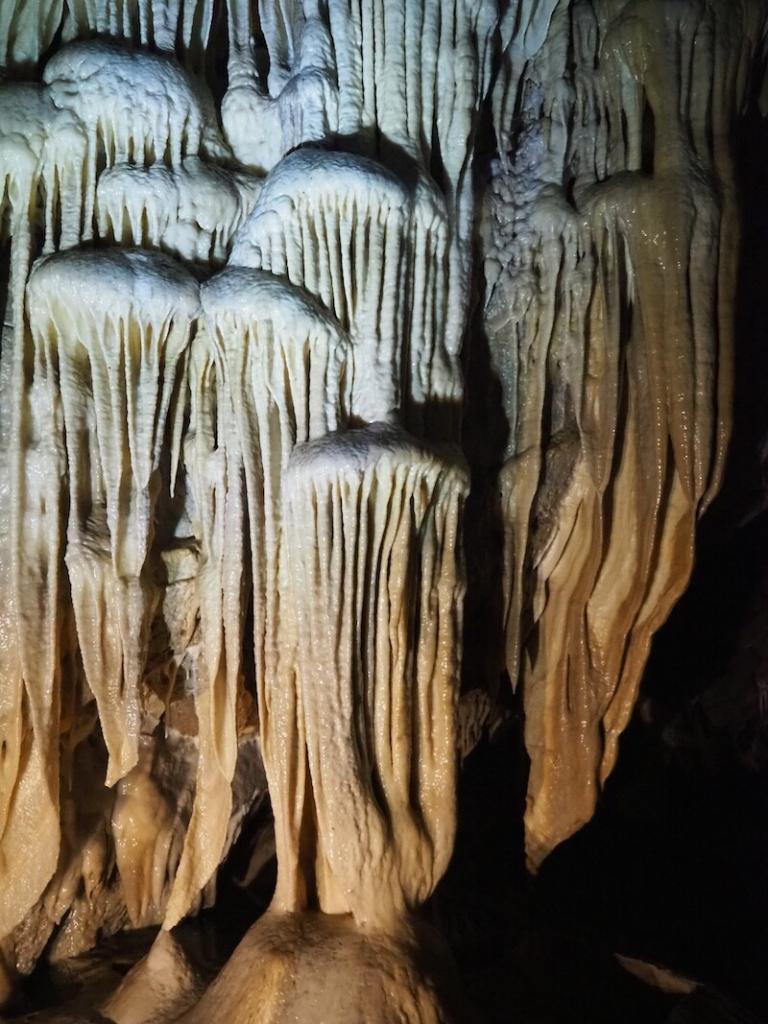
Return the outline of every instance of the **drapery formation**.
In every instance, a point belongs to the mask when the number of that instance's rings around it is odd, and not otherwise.
[[[651,639],[687,583],[692,564],[695,523],[719,488],[729,434],[738,217],[729,133],[747,98],[764,40],[765,12],[759,4],[633,2],[552,5],[548,39],[518,79],[500,81],[501,137],[507,141],[492,179],[487,314],[492,361],[501,381],[508,434],[499,494],[504,522],[506,663],[512,681],[523,688],[527,747],[531,760],[526,825],[529,862],[535,866],[555,845],[589,820],[601,787],[616,762],[618,738],[630,718]],[[575,65],[569,79],[560,34],[567,21]],[[511,103],[518,118],[514,137],[505,136]]]
[[[18,969],[29,970],[57,928],[63,953],[83,948],[127,923],[172,925],[212,896],[217,870],[266,776],[274,814],[279,871],[274,907],[289,914],[316,908],[384,928],[428,898],[446,868],[454,844],[456,755],[488,701],[467,700],[469,726],[457,719],[459,682],[494,689],[473,660],[462,668],[463,516],[471,479],[458,451],[465,389],[462,364],[487,345],[490,373],[469,375],[472,408],[498,401],[504,437],[473,438],[474,477],[502,521],[502,558],[486,569],[502,589],[504,639],[482,664],[501,664],[523,696],[530,767],[526,831],[531,866],[590,817],[632,709],[651,638],[688,582],[697,520],[718,489],[728,440],[739,215],[730,130],[754,92],[765,51],[764,0],[328,0],[45,0],[8,2],[0,18],[0,227],[8,284],[0,366],[0,879],[11,896],[0,902],[0,949]]]
[[[9,80],[0,117],[4,220],[14,257],[4,349],[9,528],[3,539],[6,657],[3,871],[17,882],[0,926],[10,958],[32,960],[68,908],[48,896],[60,888],[69,832],[59,825],[62,780],[78,761],[59,752],[92,741],[104,754],[106,857],[97,873],[117,881],[109,921],[93,906],[98,928],[120,926],[119,901],[134,924],[163,919],[168,928],[200,903],[249,802],[232,794],[243,750],[255,732],[269,785],[280,867],[275,907],[352,910],[360,921],[383,920],[426,899],[445,869],[452,847],[462,591],[460,522],[467,481],[458,453],[431,444],[456,440],[462,387],[459,356],[467,311],[472,220],[471,157],[476,119],[489,80],[493,6],[440,3],[410,10],[425,32],[423,56],[405,48],[406,25],[387,4],[373,12],[386,26],[386,56],[378,52],[370,13],[293,7],[260,21],[273,59],[268,86],[259,79],[252,35],[241,35],[254,10],[228,9],[231,73],[221,132],[204,76],[213,5],[146,4],[53,6],[44,16],[62,24],[62,44],[44,61],[38,85],[19,80],[52,39],[47,22],[33,27],[13,13],[3,24]],[[260,109],[283,111],[260,159],[246,155],[249,122],[233,114],[246,82],[252,119]],[[146,758],[169,730],[179,732],[179,778],[156,780]],[[302,69],[323,63],[321,132],[303,101]],[[21,855],[32,813],[45,822],[43,854],[31,865]],[[329,785],[357,795],[338,823],[329,807]],[[321,677],[313,661],[336,628],[346,635],[346,653],[324,649]],[[353,895],[348,882],[374,845],[379,850]],[[461,56],[462,78],[445,80],[444,59]],[[397,75],[419,69],[420,81],[401,96]],[[22,934],[30,914],[39,922],[32,942]],[[327,564],[317,576],[310,554],[317,547]],[[341,851],[358,843],[352,868]],[[153,820],[162,838],[147,846]],[[180,816],[168,808],[181,790]]]

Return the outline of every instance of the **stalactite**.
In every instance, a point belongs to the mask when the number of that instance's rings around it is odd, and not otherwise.
[[[73,112],[84,126],[87,139],[86,158],[79,161],[82,175],[81,188],[84,196],[83,239],[92,238],[97,176],[101,168],[129,162],[142,166],[159,162],[175,169],[180,167],[184,158],[201,154],[214,158],[225,157],[227,152],[215,126],[207,115],[210,101],[173,58],[163,55],[130,51],[121,44],[104,40],[73,42],[59,50],[47,63],[42,78],[55,107]]]
[[[18,924],[41,893],[54,870],[58,853],[58,762],[56,713],[58,697],[56,656],[58,547],[56,493],[60,483],[60,449],[52,372],[44,351],[29,372],[25,347],[24,316],[25,284],[32,254],[33,218],[41,155],[51,106],[38,86],[0,86],[0,232],[10,239],[10,330],[3,332],[3,382],[2,467],[5,480],[0,500],[2,518],[0,631],[5,639],[0,648],[1,693],[0,702],[0,863],[5,878],[18,880],[0,912],[0,935],[5,936]],[[26,862],[34,827],[46,828],[50,841],[32,867]],[[29,627],[37,640],[27,648],[23,638]]]
[[[35,84],[5,83],[0,86],[0,241],[11,240],[10,288],[11,294],[10,314],[12,323],[18,326],[23,318],[24,287],[32,255],[33,234],[42,157],[49,126],[55,115],[55,109],[44,89]]]
[[[361,4],[344,0],[331,0],[328,9],[339,87],[339,135],[371,137],[375,152],[390,159],[398,148],[432,170],[445,196],[451,230],[449,292],[446,313],[446,348],[457,356],[465,329],[471,270],[471,249],[474,202],[471,172],[474,137],[480,106],[490,85],[492,45],[498,19],[498,4],[488,0],[428,0],[424,3],[393,5],[385,0],[369,0]]]
[[[225,263],[236,234],[254,206],[261,186],[258,177],[241,173],[233,173],[215,165],[207,164],[196,157],[186,157],[178,168],[170,168],[157,164],[147,167],[120,163],[100,174],[97,187],[96,208],[99,236],[119,244],[161,248],[172,255],[188,261],[217,266]]]
[[[36,347],[51,346],[58,364],[67,454],[69,501],[66,561],[86,677],[97,701],[103,733],[110,757],[106,783],[110,785],[125,775],[136,762],[139,719],[139,684],[143,673],[148,621],[154,598],[145,567],[159,482],[158,471],[176,366],[186,346],[197,307],[197,286],[184,270],[165,257],[136,251],[87,253],[72,252],[45,257],[35,267],[29,281],[30,326]]]
[[[101,36],[111,36],[127,40],[143,47],[151,47],[170,53],[176,53],[182,61],[197,70],[203,69],[214,11],[214,0],[105,0],[68,0],[68,15],[65,25],[65,37],[71,39],[97,34]]]
[[[213,0],[44,0],[32,4],[23,0],[9,0],[0,11],[0,66],[27,70],[36,66],[61,28],[65,40],[88,37],[92,35],[111,36],[141,46],[177,54],[183,62],[199,72],[203,70],[215,5]]]
[[[460,395],[460,375],[455,354],[446,345],[448,233],[442,197],[423,180],[411,190],[381,165],[366,158],[305,148],[285,158],[269,177],[233,248],[232,263],[258,267],[285,278],[315,294],[349,332],[354,352],[355,375],[351,399],[351,414],[368,422],[390,417],[400,410],[408,422],[424,420],[424,406],[431,402],[456,402]],[[409,345],[409,338],[418,338],[418,344]]]
[[[458,551],[461,509],[468,482],[461,462],[423,446],[395,426],[378,424],[364,429],[331,433],[296,447],[289,460],[283,489],[285,545],[288,563],[281,607],[281,656],[295,655],[292,675],[297,687],[289,718],[272,719],[269,733],[291,725],[289,748],[295,757],[291,805],[300,829],[294,851],[278,848],[281,872],[291,851],[303,886],[299,905],[286,906],[280,881],[272,909],[250,932],[218,979],[184,1021],[195,1024],[218,1012],[234,1022],[306,1020],[319,1013],[337,1021],[414,1019],[429,1024],[451,1019],[417,961],[429,942],[406,912],[430,895],[450,859],[455,823],[456,715],[459,669],[463,575]],[[316,903],[324,913],[312,916],[295,912]]]
[[[339,136],[370,155],[401,166],[409,161],[430,170],[445,199],[449,229],[448,280],[445,345],[454,360],[458,358],[466,322],[472,261],[474,195],[471,171],[475,131],[481,106],[491,82],[491,60],[498,15],[494,0],[434,0],[402,6],[383,0],[365,0],[363,4],[332,0],[324,14],[314,0],[282,6],[274,12],[268,3],[260,6],[261,24],[270,58],[268,89],[259,79],[253,47],[254,29],[252,10],[240,0],[231,0],[228,7],[230,43],[230,86],[222,111],[227,137],[239,159],[251,166],[269,171],[294,146]],[[270,106],[276,109],[279,130],[269,115]]]
[[[493,723],[500,663],[522,695],[530,773],[525,820],[530,867],[591,816],[633,705],[652,636],[688,581],[696,523],[720,486],[729,432],[738,215],[731,132],[767,51],[764,0],[69,0],[0,0],[0,71],[43,79],[0,83],[0,244],[9,261],[0,368],[0,992],[43,955],[62,958],[121,928],[164,924],[164,933],[106,1010],[126,1019],[242,1022],[451,1020],[429,964],[441,961],[416,913],[444,874],[454,845],[458,765]],[[166,932],[215,898],[217,871],[265,784],[272,803],[278,871],[274,902],[204,997]],[[500,518],[499,564],[490,538],[477,537],[472,583],[486,575],[501,597],[473,594],[466,638],[461,531],[470,475],[456,449],[462,418],[474,489],[469,537]],[[468,659],[459,703],[462,650],[486,610],[491,636],[498,602],[505,622],[482,657]],[[159,1010],[157,974],[167,967],[181,987]]]
[[[201,161],[198,152],[214,160],[227,159],[228,151],[211,119],[211,100],[171,58],[152,54],[134,54],[114,42],[94,41],[65,46],[45,65],[43,85],[11,82],[0,86],[0,213],[12,242],[12,321],[20,322],[19,310],[31,258],[35,255],[73,247],[93,237],[98,181],[105,210],[99,212],[99,232],[123,243],[160,245],[183,258],[223,262],[235,233],[252,206],[259,184],[250,176]],[[35,240],[38,220],[43,222],[42,247]],[[124,214],[118,215],[117,202],[123,203]]]
[[[5,639],[0,662],[4,683],[0,724],[2,780],[0,803],[0,862],[7,877],[18,880],[0,915],[0,935],[7,936],[41,894],[57,863],[59,847],[58,740],[59,690],[58,637],[59,622],[60,494],[63,465],[62,424],[57,394],[56,355],[46,341],[30,351],[25,331],[25,284],[32,254],[38,191],[50,162],[46,134],[58,118],[48,96],[37,85],[4,84],[0,104],[0,225],[6,224],[11,243],[10,312],[12,331],[4,334],[2,352],[4,421],[2,462],[9,483],[3,489],[2,585],[3,599],[0,628]],[[27,855],[36,828],[49,838],[32,862]],[[35,641],[26,642],[29,629]],[[64,115],[66,130],[72,122]]]
[[[200,329],[192,345],[189,376],[190,398],[190,429],[185,440],[184,462],[190,474],[202,560],[197,574],[202,649],[195,689],[199,750],[195,804],[186,837],[180,867],[166,911],[165,924],[169,928],[186,914],[218,865],[225,847],[232,806],[232,786],[237,754],[236,714],[244,615],[243,601],[244,587],[238,576],[244,554],[242,535],[241,455],[233,437],[232,406],[224,387],[222,357],[207,326]]]
[[[12,415],[4,461],[6,472],[2,563],[4,596],[2,616],[2,794],[0,830],[0,868],[5,879],[14,879],[0,905],[0,935],[7,936],[38,899],[56,868],[59,851],[59,625],[59,566],[61,555],[60,501],[64,464],[61,412],[58,400],[56,353],[46,338],[30,352],[25,340],[21,311],[17,306],[11,386],[18,399]]]
[[[460,508],[468,485],[462,468],[417,445],[397,428],[375,425],[364,430],[332,435],[296,449],[286,479],[286,545],[289,555],[289,590],[296,614],[298,700],[306,745],[315,829],[314,870],[319,906],[329,913],[352,912],[361,925],[378,925],[425,901],[444,872],[452,851],[455,820],[456,711],[463,580],[458,556]]]
[[[339,326],[309,297],[271,274],[231,267],[202,288],[206,320],[226,383],[226,406],[232,410],[236,437],[233,451],[241,453],[252,565],[254,639],[261,743],[274,813],[280,872],[276,902],[287,907],[297,905],[300,880],[295,861],[303,807],[296,790],[303,786],[303,743],[297,718],[294,672],[289,644],[281,631],[286,568],[281,536],[282,475],[294,446],[338,427],[345,421],[347,381],[345,374],[349,344]],[[228,506],[227,554],[222,555],[220,572],[211,576],[210,585],[224,592],[223,614],[226,635],[240,640],[240,591],[233,593],[244,546],[234,540],[238,534],[237,509]],[[222,691],[211,703],[214,742],[224,777],[231,778],[231,750],[237,663],[235,642],[229,646],[227,668],[217,682]],[[239,467],[230,461],[228,472],[229,490],[237,482]],[[214,641],[217,653],[209,656],[210,670],[220,662],[219,641]],[[212,613],[212,629],[220,632]]]
[[[26,69],[33,68],[52,42],[61,23],[65,0],[42,0],[38,3],[30,3],[25,0],[7,0],[0,9],[0,68]]]
[[[256,5],[243,0],[227,0],[229,39],[229,87],[222,103],[222,121],[227,139],[238,159],[246,166],[258,171],[269,171],[289,152],[304,143],[320,142],[336,132],[338,127],[337,98],[331,40],[326,26],[319,16],[313,0],[308,3],[306,17],[292,3],[277,5],[275,10],[267,3]],[[254,39],[257,31],[263,32],[270,57],[270,70],[267,84],[259,80],[254,51]]]
[[[537,70],[519,87],[527,97],[529,125],[497,187],[497,249],[489,252],[492,345],[502,376],[511,439],[500,488],[507,522],[507,667],[523,688],[526,710],[526,742],[532,761],[526,821],[529,860],[534,864],[591,816],[599,790],[615,763],[618,737],[629,719],[652,636],[685,586],[692,566],[694,525],[719,485],[728,432],[735,254],[734,184],[725,133],[745,94],[746,70],[759,43],[763,13],[756,8],[633,2],[614,12],[609,3],[575,8],[576,87],[570,99],[534,92]],[[573,177],[575,206],[569,205],[560,188],[563,160]],[[553,47],[540,61],[547,77],[563,53]],[[569,152],[561,143],[571,110],[577,122]]]

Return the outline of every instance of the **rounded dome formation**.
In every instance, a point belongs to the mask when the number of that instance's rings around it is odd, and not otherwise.
[[[228,318],[244,323],[271,322],[276,331],[284,332],[287,338],[308,336],[320,331],[341,337],[342,333],[338,323],[311,294],[266,271],[233,265],[202,284],[202,304],[206,317],[213,323],[222,322]]]
[[[156,324],[174,316],[192,322],[200,312],[199,284],[180,263],[161,253],[123,249],[99,250],[70,250],[43,257],[33,265],[28,284],[28,304],[32,318],[39,315],[39,311],[60,304],[90,312],[95,317],[121,317],[131,311],[135,316]]]

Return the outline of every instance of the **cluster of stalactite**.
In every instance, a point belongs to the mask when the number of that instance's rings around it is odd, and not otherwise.
[[[758,3],[593,0],[569,5],[549,3],[549,34],[530,60],[499,77],[494,105],[500,152],[489,186],[485,263],[487,332],[507,428],[499,491],[504,537],[506,667],[524,700],[526,745],[531,760],[526,816],[527,853],[532,867],[591,817],[602,785],[615,764],[619,736],[629,721],[652,637],[686,585],[693,563],[695,524],[719,488],[729,436],[739,215],[732,156],[732,126],[759,83],[765,47],[766,9]]]
[[[494,5],[414,5],[426,49],[416,55],[404,45],[405,23],[383,2],[371,13],[385,27],[386,55],[374,39],[370,12],[304,9],[260,14],[271,63],[268,85],[258,78],[252,36],[239,35],[253,9],[229,8],[230,86],[223,104],[223,132],[203,73],[213,5],[156,3],[63,4],[4,10],[0,33],[8,79],[0,88],[0,182],[10,273],[2,356],[2,665],[0,873],[3,879],[0,936],[6,967],[27,971],[53,935],[63,956],[126,924],[175,923],[213,896],[216,871],[266,781],[273,809],[279,870],[275,907],[351,912],[360,923],[389,922],[427,898],[447,866],[453,843],[462,598],[461,515],[469,481],[456,446],[461,396],[460,346],[466,322],[472,222],[471,158],[476,117],[489,83]],[[322,131],[306,102],[304,68],[323,65]],[[276,111],[279,125],[256,158],[247,150],[262,110]],[[461,57],[464,78],[440,80],[446,62]]]
[[[652,636],[689,579],[696,521],[718,489],[728,440],[738,215],[729,131],[753,91],[765,46],[764,0],[327,0],[41,0],[0,3],[0,231],[8,278],[0,377],[0,969],[28,971],[47,945],[63,957],[126,925],[173,924],[214,898],[216,871],[265,785],[273,807],[278,870],[274,909],[292,914],[314,907],[384,931],[431,895],[453,852],[457,758],[472,748],[490,706],[476,691],[457,717],[463,622],[462,514],[470,479],[458,450],[464,395],[461,350],[485,333],[506,435],[481,466],[503,526],[503,558],[489,569],[502,582],[505,648],[496,659],[523,694],[530,769],[526,831],[531,866],[590,817],[629,718]],[[474,159],[478,135],[496,154],[482,176]],[[497,681],[467,665],[467,681],[492,691]]]

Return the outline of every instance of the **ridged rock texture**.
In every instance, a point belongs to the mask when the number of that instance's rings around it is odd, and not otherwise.
[[[619,736],[629,721],[652,636],[686,585],[692,567],[696,522],[719,488],[729,436],[739,219],[729,134],[762,68],[766,10],[753,2],[606,1],[553,7],[548,36],[516,81],[515,134],[509,135],[510,93],[497,97],[501,149],[488,194],[490,244],[486,252],[486,325],[492,362],[499,377],[508,432],[499,480],[504,525],[506,666],[512,682],[523,689],[527,749],[531,760],[526,817],[527,854],[533,866],[591,817],[600,788],[615,764]]]
[[[718,490],[728,449],[740,215],[731,141],[734,123],[761,94],[768,16],[766,0],[0,0],[0,294],[4,307],[0,369],[0,998],[41,956],[70,957],[125,927],[164,925],[153,955],[104,1011],[120,1020],[208,1020],[224,1005],[230,1021],[311,1021],[321,1005],[335,1022],[458,1020],[429,973],[442,956],[413,916],[443,876],[453,852],[458,764],[479,737],[501,684],[521,693],[530,768],[524,830],[530,868],[590,818],[629,719],[652,638],[688,582],[698,520]],[[266,789],[272,805],[278,873],[273,903],[206,997],[181,963],[166,931],[215,900],[217,871]]]

